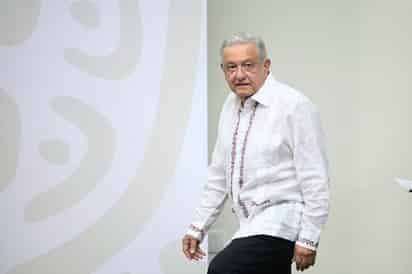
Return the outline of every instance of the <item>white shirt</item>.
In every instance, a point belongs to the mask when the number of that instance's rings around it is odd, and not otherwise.
[[[246,100],[242,106],[239,98],[233,92],[226,98],[220,117],[217,139],[208,173],[208,181],[204,190],[200,205],[196,210],[195,217],[187,233],[201,240],[220,213],[227,198],[231,199],[233,209],[239,220],[240,226],[233,238],[238,238],[261,234],[273,236],[295,241],[302,246],[315,250],[318,244],[322,225],[326,222],[328,214],[329,196],[329,186],[328,167],[323,134],[318,113],[313,103],[301,93],[277,81],[269,74],[264,84],[254,95]]]

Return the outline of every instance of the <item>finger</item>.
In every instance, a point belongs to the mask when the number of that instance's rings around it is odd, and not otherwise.
[[[194,253],[193,256],[192,254],[193,258],[199,259],[202,259],[205,255],[202,254],[198,252]]]
[[[308,268],[309,266],[309,262],[307,257],[305,256],[303,256],[302,259],[301,263],[301,267],[302,271]]]
[[[182,246],[183,250],[187,249],[189,246],[189,239],[185,238],[182,240]]]
[[[311,255],[307,255],[309,256],[304,256],[304,260],[303,264],[305,268],[309,268],[310,266],[314,265],[314,260],[315,256]]]
[[[307,268],[308,268],[313,265],[313,260],[312,259],[308,259],[307,262],[306,266],[307,264]]]
[[[191,260],[192,258],[192,257],[189,251],[189,247],[187,246],[188,247],[184,249],[183,252],[187,259]]]
[[[300,269],[301,267],[301,271],[303,271],[307,269],[311,266],[310,262],[306,259],[305,259],[301,262]]]
[[[185,237],[182,241],[182,247],[184,255],[189,259],[192,259],[192,257],[189,251],[190,245],[190,239]]]
[[[198,247],[198,242],[197,240],[192,238],[191,240],[190,238],[190,245],[189,250],[190,254],[194,254],[196,251]]]
[[[310,260],[311,266],[315,265],[316,261],[316,255],[312,256],[311,257],[311,262]]]
[[[307,262],[305,258],[304,257],[304,256],[297,255],[296,258],[296,269],[299,271],[304,271],[307,267]]]
[[[199,247],[198,246],[197,252],[199,252],[202,256],[206,256],[206,253]]]
[[[200,256],[204,256],[204,253],[198,248],[194,254],[192,255]]]
[[[191,259],[192,259],[191,255],[189,251],[189,249],[185,250],[183,252],[186,258],[190,260]]]
[[[198,260],[202,258],[203,256],[197,253],[196,253],[194,254],[193,255],[193,259]]]
[[[201,254],[202,253],[196,252],[193,256],[194,259],[196,260],[200,260],[205,256]]]
[[[295,260],[296,268],[297,271],[300,271],[301,267],[301,258],[299,256],[295,256]]]
[[[305,265],[300,265],[300,271],[303,271],[307,269],[307,266]]]
[[[193,255],[193,258],[197,259],[195,260],[199,260],[202,259],[205,255],[206,257],[206,253],[199,247],[199,243],[197,242],[198,247],[197,247],[196,251]]]

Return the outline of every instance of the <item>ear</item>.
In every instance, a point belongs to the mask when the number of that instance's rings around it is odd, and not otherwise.
[[[269,58],[265,59],[265,60],[263,64],[265,69],[269,71],[270,69],[271,64],[271,60]]]
[[[223,72],[224,70],[224,66],[222,62],[220,65],[220,67],[222,70]]]

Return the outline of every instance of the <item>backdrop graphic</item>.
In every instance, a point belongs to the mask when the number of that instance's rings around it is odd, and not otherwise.
[[[201,273],[206,263],[187,263],[181,254],[180,239],[191,219],[195,205],[205,180],[207,156],[206,137],[206,1],[177,0],[59,1],[14,1],[0,1],[0,150],[0,274],[67,274],[94,273],[103,274],[122,273],[166,274]]]

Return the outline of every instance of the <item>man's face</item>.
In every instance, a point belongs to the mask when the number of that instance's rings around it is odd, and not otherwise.
[[[268,58],[262,62],[259,58],[256,46],[254,43],[244,43],[240,44],[237,44],[223,48],[223,61],[222,68],[224,72],[226,80],[231,90],[239,96],[242,101],[256,92],[263,84],[269,72],[271,62]]]

